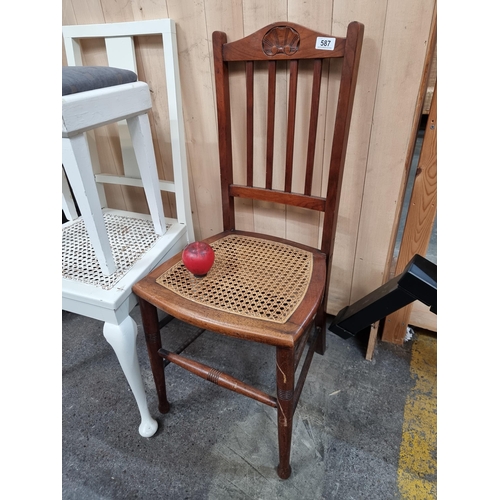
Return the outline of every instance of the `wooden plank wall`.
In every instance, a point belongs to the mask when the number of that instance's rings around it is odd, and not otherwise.
[[[180,64],[192,204],[196,238],[205,238],[222,230],[217,144],[216,119],[211,33],[216,30],[226,31],[229,41],[242,37],[271,22],[289,20],[322,32],[344,36],[348,23],[355,20],[365,24],[365,35],[345,170],[328,310],[332,314],[381,285],[392,253],[392,242],[401,204],[400,197],[403,192],[405,157],[411,140],[412,124],[435,4],[435,0],[346,0],[324,1],[302,0],[74,0],[62,0],[62,24],[106,23],[169,17],[176,21]],[[160,177],[168,180],[171,173],[168,157],[168,145],[162,138],[168,130],[167,113],[161,74],[163,70],[160,40],[154,36],[139,40],[137,54],[139,77],[150,84],[155,108],[151,118]],[[312,245],[317,245],[320,220],[315,214],[307,220],[310,230],[298,233],[295,226],[304,216],[295,210],[242,202],[239,219],[244,229],[259,228],[271,233],[298,239]],[[101,164],[109,172],[120,172],[120,156],[116,146],[116,131],[109,126],[96,134]],[[142,211],[145,207],[143,196],[138,190],[119,188],[111,197],[116,207]],[[103,44],[93,43],[86,46],[86,63],[99,64],[103,56]],[[328,133],[332,125],[328,112],[321,116],[322,133]],[[333,89],[338,81],[330,75],[325,75]],[[164,198],[166,212],[171,213],[171,200]],[[315,179],[316,187],[321,191],[325,179]],[[256,109],[256,124],[261,110]]]

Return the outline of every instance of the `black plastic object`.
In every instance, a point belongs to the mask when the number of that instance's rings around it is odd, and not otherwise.
[[[402,273],[355,303],[341,310],[330,325],[329,330],[345,339],[352,337],[370,325],[416,300],[420,301],[430,307],[431,312],[437,315],[437,266],[420,255],[416,254],[408,264]]]

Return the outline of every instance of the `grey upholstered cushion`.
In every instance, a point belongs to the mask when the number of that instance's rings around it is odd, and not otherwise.
[[[62,96],[108,87],[114,86],[137,81],[137,75],[133,72],[128,70],[110,67],[92,66],[77,66],[73,67],[62,67]]]

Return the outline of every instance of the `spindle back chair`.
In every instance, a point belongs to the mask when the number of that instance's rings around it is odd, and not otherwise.
[[[326,303],[345,156],[363,35],[363,25],[353,21],[348,27],[346,37],[332,37],[290,22],[279,22],[267,26],[240,40],[228,43],[226,33],[213,32],[213,42],[223,215],[223,232],[205,240],[215,250],[215,264],[204,278],[196,278],[184,266],[180,254],[163,264],[134,286],[135,293],[139,296],[144,329],[161,412],[169,412],[165,385],[164,358],[205,379],[276,408],[278,416],[279,476],[285,480],[291,474],[290,457],[293,417],[314,352],[324,353],[326,346]],[[162,348],[157,308],[183,321],[214,332],[276,347],[276,396],[270,395],[217,370]],[[319,249],[265,234],[236,230],[235,198],[245,198],[300,207],[324,213],[321,243]],[[315,158],[323,62],[331,58],[342,59],[328,177],[325,197],[313,193],[313,167],[319,163]],[[255,171],[259,166],[254,160],[254,93],[262,87],[254,85],[256,66],[267,64],[267,140],[265,156],[265,186],[254,184]],[[289,80],[283,186],[276,186],[275,138],[277,65],[286,60]],[[304,138],[295,134],[299,69],[303,60],[312,60],[313,69],[309,132]],[[247,184],[236,184],[233,180],[233,146],[232,125],[242,121],[247,125],[246,144]],[[246,92],[246,116],[241,119],[235,116],[236,108],[231,109],[230,72],[234,62],[241,69],[242,61],[245,66]],[[299,140],[305,140],[307,151],[306,167],[302,170],[295,165],[294,150]],[[303,170],[305,188],[297,191],[294,175]],[[295,385],[295,374],[308,341],[310,346]]]

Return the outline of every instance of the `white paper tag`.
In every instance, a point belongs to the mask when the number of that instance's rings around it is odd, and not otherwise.
[[[317,37],[316,42],[315,48],[321,50],[334,50],[336,38],[326,37]]]

